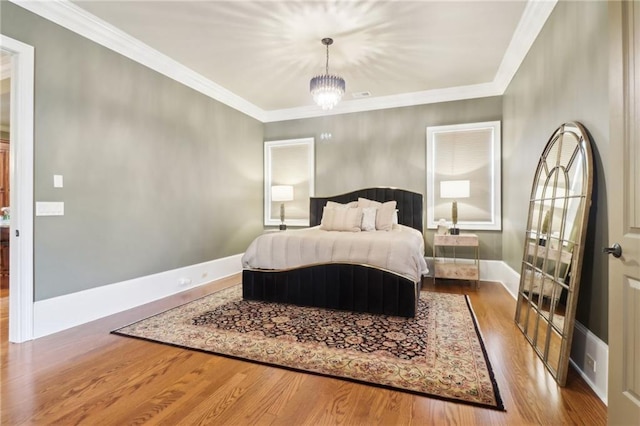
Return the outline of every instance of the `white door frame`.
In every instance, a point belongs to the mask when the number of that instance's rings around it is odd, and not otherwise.
[[[33,339],[34,312],[33,264],[34,240],[33,236],[34,160],[34,47],[0,34],[0,48],[12,55],[10,129],[11,133],[10,154],[10,203],[11,209],[10,252],[9,341],[18,343]]]

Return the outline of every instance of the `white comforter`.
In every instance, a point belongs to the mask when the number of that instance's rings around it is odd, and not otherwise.
[[[276,270],[294,268],[306,265],[347,262],[348,263],[369,265],[394,272],[416,282],[420,281],[422,275],[427,273],[428,269],[424,256],[424,239],[420,232],[407,226],[395,225],[392,231],[356,232],[321,231],[319,227],[281,232],[270,232],[257,237],[249,246],[242,259],[243,268]]]

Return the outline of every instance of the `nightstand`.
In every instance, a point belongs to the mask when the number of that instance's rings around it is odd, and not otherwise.
[[[475,281],[476,289],[478,288],[479,274],[479,240],[476,234],[463,233],[458,235],[438,234],[434,234],[433,251],[433,258],[434,272],[433,276],[434,284],[436,278],[454,279]],[[447,253],[449,247],[452,253]]]

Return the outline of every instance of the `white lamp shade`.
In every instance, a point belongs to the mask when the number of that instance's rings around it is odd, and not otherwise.
[[[453,181],[440,181],[440,198],[468,198],[470,195],[470,180],[455,180]]]
[[[287,185],[276,185],[271,187],[271,197],[272,201],[293,201],[293,186]]]

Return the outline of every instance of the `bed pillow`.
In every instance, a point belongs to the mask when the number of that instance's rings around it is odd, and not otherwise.
[[[320,229],[328,231],[340,231],[357,232],[361,231],[362,214],[362,208],[333,208],[325,206],[323,210],[323,215],[321,221]]]
[[[372,200],[360,197],[359,197],[357,202],[358,207],[367,208],[373,207],[375,208],[379,208],[382,204],[383,203]]]
[[[376,218],[377,208],[373,207],[367,207],[362,209],[363,215],[362,217],[361,228],[362,231],[376,231]]]
[[[325,207],[342,209],[347,208],[354,208],[358,207],[358,202],[354,201],[344,204],[339,203],[331,201],[327,201],[326,205],[327,206]]]
[[[358,206],[364,208],[369,208],[373,207],[377,209],[376,216],[376,230],[381,230],[388,231],[392,229],[393,225],[393,217],[396,212],[397,202],[393,201],[382,203],[364,198],[358,198]]]
[[[393,216],[396,210],[397,202],[395,201],[389,201],[391,202],[382,203],[381,207],[378,208],[376,218],[376,229],[379,230],[388,231],[392,229],[393,223]]]

